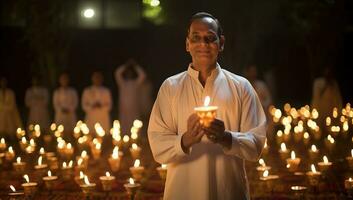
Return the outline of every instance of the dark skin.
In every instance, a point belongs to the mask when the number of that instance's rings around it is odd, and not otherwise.
[[[225,40],[224,36],[217,36],[217,24],[212,18],[206,17],[205,18],[199,19],[191,23],[188,36],[186,40],[186,49],[190,54],[192,58],[192,67],[199,72],[199,81],[204,87],[208,77],[211,75],[211,71],[215,69],[219,53],[223,51],[224,44]],[[212,142],[217,143],[228,149],[231,148],[232,142],[232,137],[230,133],[225,130],[224,121],[215,118],[210,124],[210,126],[206,127],[200,124],[200,119],[195,113],[189,116],[187,123],[187,130],[182,137],[182,147],[184,152],[188,153],[190,147],[200,142],[203,136],[206,135]]]

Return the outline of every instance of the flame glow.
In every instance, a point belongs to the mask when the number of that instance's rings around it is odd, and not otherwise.
[[[133,185],[134,183],[135,185],[134,180],[135,179],[129,178],[129,179],[129,183]]]
[[[25,182],[29,183],[29,178],[27,174],[26,174],[22,177],[27,181]]]
[[[139,167],[140,165],[140,160],[138,159],[136,159],[134,163],[134,167]]]
[[[206,96],[204,101],[204,105],[205,107],[209,105],[210,101],[210,97],[208,96]]]

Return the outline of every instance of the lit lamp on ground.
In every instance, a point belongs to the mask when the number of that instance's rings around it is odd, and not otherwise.
[[[141,147],[138,147],[137,144],[133,143],[130,149],[130,152],[133,159],[136,159],[140,157]]]
[[[276,134],[276,140],[277,144],[281,144],[284,140],[283,135],[283,131],[282,130],[278,130]]]
[[[260,160],[259,158],[259,162],[260,166],[257,166],[256,169],[259,175],[259,177],[263,176],[263,175],[266,170],[268,171],[272,168],[271,167],[266,165],[265,161],[261,158]]]
[[[15,155],[15,153],[12,146],[9,146],[8,151],[5,153],[5,157],[7,161],[12,161],[14,159]]]
[[[296,185],[297,186],[291,186],[291,191],[293,192],[294,196],[298,198],[299,199],[303,199],[303,196],[307,189],[308,188],[304,186],[300,186]]]
[[[0,143],[0,153],[4,151],[5,151],[6,147],[6,143],[4,138],[1,138]]]
[[[117,172],[119,170],[121,161],[123,154],[123,153],[119,151],[119,147],[117,145],[113,150],[113,151],[112,155],[108,158],[108,160],[110,167],[113,172]]]
[[[136,181],[140,181],[142,179],[144,171],[144,167],[142,166],[140,166],[140,160],[138,159],[136,159],[134,163],[134,166],[129,168],[130,171],[133,177]]]
[[[28,143],[26,137],[22,137],[20,142],[18,143],[20,143],[20,147],[22,151],[26,151],[25,150],[28,145]]]
[[[260,177],[260,180],[264,182],[267,189],[267,191],[273,191],[274,186],[275,182],[279,179],[279,176],[277,175],[269,175],[269,171],[267,170],[265,170],[263,174],[264,175]]]
[[[103,191],[110,191],[112,190],[112,186],[115,180],[115,176],[111,176],[109,172],[108,173],[107,171],[105,176],[100,176],[100,179],[102,186]]]
[[[34,166],[34,167],[36,171],[37,175],[41,177],[45,172],[48,166],[47,164],[43,164],[42,161],[42,156],[39,156],[37,165]]]
[[[101,150],[101,143],[97,143],[94,145],[95,146],[91,148],[92,155],[95,160],[96,160],[100,158]]]
[[[123,138],[123,147],[124,149],[128,149],[130,145],[130,137],[128,135],[124,135]]]
[[[286,159],[287,163],[287,167],[290,172],[294,172],[297,171],[299,165],[301,160],[300,158],[296,158],[295,152],[293,151],[291,151],[291,158]]]
[[[162,180],[166,180],[167,172],[167,165],[165,164],[160,165],[162,166],[157,167],[157,170],[159,175]]]
[[[353,180],[350,176],[350,178],[345,180],[344,185],[344,186],[346,190],[350,197],[351,196],[353,195]]]
[[[70,161],[68,165],[66,162],[63,162],[62,168],[61,170],[63,179],[66,180],[72,179],[71,178],[72,174],[72,170],[73,166],[72,168],[73,161]]]
[[[319,152],[321,152],[317,149],[316,145],[311,145],[311,147],[308,152],[309,152],[309,158],[311,161],[315,161],[317,160],[319,156]]]
[[[319,162],[318,164],[319,170],[323,172],[327,172],[331,167],[332,166],[332,162],[329,162],[328,158],[325,156],[323,156],[323,162]]]
[[[76,159],[77,163],[79,159],[82,158],[83,159],[83,163],[82,164],[86,166],[88,166],[89,161],[89,157],[87,153],[87,151],[83,150],[80,155],[81,156],[77,156]]]
[[[85,174],[84,179],[84,184],[80,185],[81,188],[83,193],[86,197],[90,196],[92,192],[94,192],[96,185],[95,183],[90,183],[87,176]]]
[[[129,178],[129,183],[124,184],[124,186],[126,190],[130,200],[133,200],[135,197],[136,193],[141,186],[139,183],[135,183],[134,180],[135,179]]]
[[[200,118],[200,122],[203,126],[208,127],[213,120],[215,119],[217,110],[219,108],[216,106],[209,106],[210,101],[210,97],[208,96],[206,96],[204,102],[204,106],[196,107],[194,109],[199,117]]]
[[[26,181],[26,183],[23,183],[22,186],[24,189],[24,194],[27,196],[33,196],[37,190],[37,185],[39,185],[35,182],[30,182],[29,178],[27,174],[26,174],[23,176]]]
[[[13,166],[16,172],[20,174],[23,174],[25,172],[26,168],[26,162],[22,162],[21,159],[21,157],[17,157],[16,162],[13,163]]]
[[[327,149],[331,152],[332,152],[335,145],[335,141],[333,137],[330,135],[329,134],[325,140],[325,145]]]
[[[47,189],[49,190],[53,190],[52,189],[56,182],[58,178],[57,176],[52,176],[52,174],[50,170],[49,170],[47,174],[48,176],[43,177],[43,180]]]
[[[304,145],[308,145],[310,141],[310,136],[308,132],[304,132],[303,137],[303,141]]]
[[[25,193],[16,191],[15,187],[12,185],[10,185],[11,192],[7,195],[9,195],[9,200],[13,200],[22,199],[22,197],[24,194]]]
[[[72,156],[74,152],[74,150],[71,144],[72,143],[68,143],[64,149],[64,155],[66,159],[70,159]]]
[[[80,186],[80,185],[84,184],[84,176],[85,176],[83,172],[81,170],[79,173],[79,176],[75,176],[75,178],[74,178],[76,183]]]
[[[279,150],[280,158],[283,160],[285,160],[289,157],[290,153],[285,144],[286,143],[281,143],[281,147],[280,145],[281,149]]]
[[[346,157],[346,159],[348,163],[349,168],[352,170],[353,168],[353,149],[351,149],[351,156]]]
[[[308,180],[310,186],[316,186],[318,185],[320,180],[321,174],[320,172],[316,171],[316,169],[313,163],[311,166],[311,171],[309,171],[306,173]]]

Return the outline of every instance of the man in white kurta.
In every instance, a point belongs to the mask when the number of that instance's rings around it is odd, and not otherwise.
[[[72,133],[74,128],[77,121],[76,113],[76,109],[78,104],[78,97],[77,93],[75,89],[69,86],[69,78],[67,74],[62,74],[59,78],[60,87],[55,90],[53,96],[53,104],[55,112],[55,123],[59,125],[63,125],[64,127],[64,131],[68,133]]]
[[[164,194],[164,199],[206,200],[217,199],[227,200],[240,199],[250,199],[245,168],[245,160],[256,161],[260,156],[266,137],[265,129],[266,119],[260,102],[250,83],[245,79],[221,68],[217,63],[218,53],[223,50],[224,40],[223,34],[219,31],[220,26],[214,17],[206,13],[197,13],[192,19],[186,43],[186,49],[192,57],[192,62],[186,71],[169,78],[163,83],[160,89],[152,111],[148,129],[148,135],[151,148],[155,160],[160,163],[168,164],[168,170]],[[212,105],[218,106],[217,117],[209,127],[203,127],[200,123],[199,118],[194,114],[194,108],[202,105],[205,96],[210,96]]]
[[[115,73],[115,79],[119,89],[119,119],[121,124],[122,134],[129,134],[132,126],[135,119],[140,119],[142,112],[140,105],[140,101],[144,98],[141,95],[141,86],[145,79],[145,74],[142,68],[134,62],[130,64],[129,62],[116,69]],[[123,72],[131,72],[129,73],[125,73],[125,77]],[[128,69],[132,67],[134,69]]]
[[[109,89],[103,86],[103,75],[98,72],[94,72],[92,76],[92,81],[93,85],[88,87],[84,89],[82,97],[82,107],[86,114],[85,121],[90,131],[91,132],[95,132],[94,126],[98,122],[107,133],[110,129],[110,111],[112,106],[111,93]]]
[[[7,88],[7,81],[5,78],[1,78],[0,83],[0,137],[5,137],[13,139],[17,138],[16,137],[16,129],[22,126],[21,121],[16,104],[15,94],[14,93],[11,89]]]
[[[39,85],[38,79],[34,78],[33,77],[32,83],[32,87],[28,88],[25,95],[25,103],[29,110],[29,112],[27,124],[28,125],[33,124],[31,125],[39,124],[42,130],[47,130],[49,127],[49,115],[48,108],[49,98],[49,94],[48,90],[44,87]]]

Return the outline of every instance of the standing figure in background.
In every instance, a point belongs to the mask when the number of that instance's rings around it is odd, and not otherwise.
[[[95,132],[94,126],[97,122],[102,126],[106,133],[110,130],[110,112],[112,105],[112,101],[111,94],[110,90],[103,85],[103,76],[101,72],[95,71],[92,76],[92,85],[84,89],[82,97],[82,109],[86,112],[85,121],[90,131],[91,132]]]
[[[251,84],[254,88],[260,100],[262,106],[265,112],[268,113],[268,109],[269,107],[272,103],[272,98],[270,92],[266,83],[258,78],[258,74],[256,65],[249,65],[245,70],[245,77],[249,80]]]
[[[78,103],[78,98],[77,91],[73,88],[69,86],[69,75],[66,73],[64,73],[60,75],[59,80],[60,87],[55,90],[53,96],[53,104],[55,112],[55,123],[58,125],[63,125],[64,127],[64,132],[68,133],[72,133],[76,123],[77,119],[76,114],[76,110]]]
[[[33,124],[31,125],[39,124],[41,128],[41,130],[48,130],[49,126],[49,114],[48,110],[49,94],[47,88],[41,86],[38,77],[33,77],[32,82],[32,87],[28,88],[26,92],[25,99],[25,103],[29,110],[29,114],[27,122],[27,125]]]
[[[319,114],[319,118],[318,120],[320,125],[323,125],[324,121],[327,116],[331,116],[334,107],[336,107],[340,112],[342,108],[342,98],[338,84],[334,77],[331,67],[325,67],[322,77],[319,77],[314,80],[312,98],[312,108],[316,108],[318,110]]]
[[[6,78],[2,77],[1,76],[0,83],[0,138],[5,137],[15,141],[16,135],[16,129],[22,126],[21,120],[18,111],[14,92],[11,89],[7,88],[7,82]]]
[[[141,87],[145,80],[146,75],[142,68],[133,60],[130,60],[118,68],[115,72],[115,77],[119,90],[119,120],[121,124],[122,134],[129,134],[132,126],[135,119],[140,119],[141,115],[141,101],[144,101],[144,99],[141,95]]]

